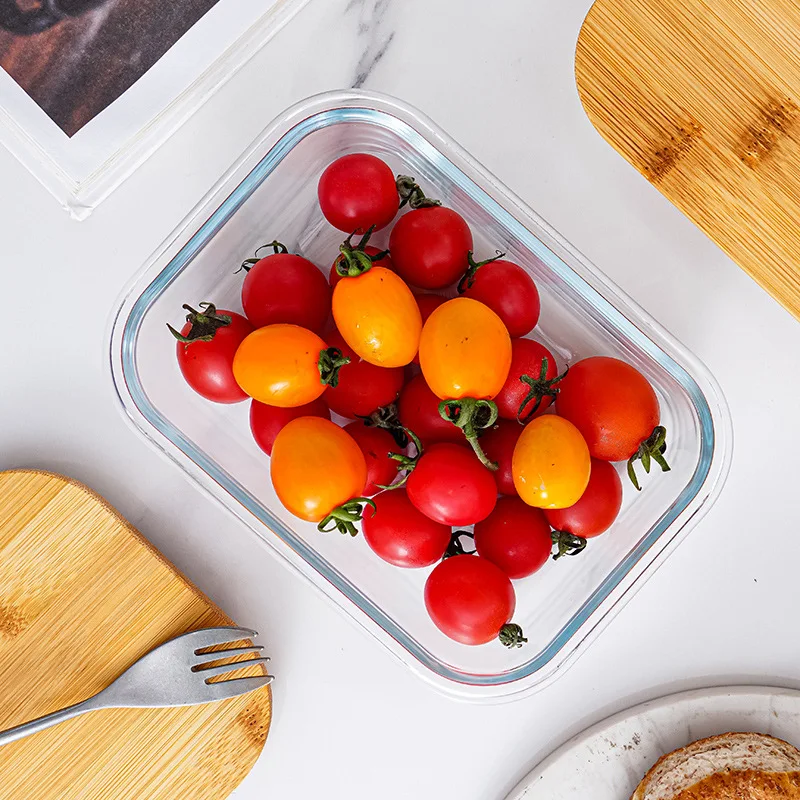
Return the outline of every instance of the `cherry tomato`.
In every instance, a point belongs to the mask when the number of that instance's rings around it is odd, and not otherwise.
[[[590,474],[590,459],[588,447],[578,429],[570,422],[554,415],[546,415],[533,420],[524,428],[513,453],[512,469],[515,486],[520,497],[530,506],[553,509],[568,507],[577,502],[586,488]]]
[[[512,344],[512,361],[507,378],[501,390],[495,398],[499,414],[502,418],[527,422],[531,419],[542,414],[551,404],[558,391],[559,378],[556,360],[550,351],[543,345],[531,339],[513,339]]]
[[[597,536],[608,530],[616,519],[621,508],[622,500],[622,484],[616,469],[607,461],[592,459],[590,479],[586,489],[577,503],[565,509],[544,511],[549,523],[558,531],[563,531],[584,538],[589,538]]]
[[[328,383],[336,383],[342,362],[333,351],[329,352],[326,343],[312,331],[293,325],[277,324],[259,329],[249,334],[240,345],[233,360],[233,372],[237,383],[248,395],[263,403],[284,408],[304,405],[316,399],[327,389]]]
[[[470,555],[457,555],[444,560],[431,573],[426,583],[424,594],[427,611],[437,628],[449,638],[466,645],[478,645],[487,643],[497,638],[508,647],[520,646],[526,641],[519,626],[509,623],[515,609],[516,600],[514,590],[510,580],[500,568],[480,556]]]
[[[453,526],[467,526],[486,518],[494,508],[497,496],[497,489],[492,473],[482,465],[468,449],[462,445],[449,443],[438,443],[425,450],[410,474],[406,485],[409,498],[415,507],[427,516],[440,523]]]
[[[423,326],[434,310],[446,302],[448,298],[435,294],[427,294],[415,293],[417,304],[420,310]],[[414,358],[413,363],[419,364],[419,353]]]
[[[367,468],[367,477],[363,495],[371,496],[381,491],[381,487],[389,485],[396,479],[398,471],[398,462],[390,458],[390,454],[398,454],[402,453],[391,434],[387,431],[376,427],[370,427],[359,421],[347,424],[344,429],[356,442],[364,455]]]
[[[663,454],[666,448],[666,431],[660,425],[660,412],[658,400],[652,386],[636,368],[618,359],[606,357],[593,357],[576,362],[559,386],[557,409],[559,415],[571,421],[583,434],[593,457],[607,461],[628,461],[628,473],[636,488],[640,488],[634,470],[634,462],[640,458],[647,473],[652,459],[665,471],[670,470]]]
[[[365,460],[360,447],[349,434],[329,420],[313,417],[300,417],[288,423],[275,438],[270,465],[271,479],[277,496],[286,509],[299,518],[318,523],[320,530],[328,530],[331,523],[340,531],[356,535],[355,523],[360,518],[363,502],[362,493],[366,483],[367,471]]]
[[[401,423],[416,434],[426,448],[436,442],[444,442],[463,443],[464,437],[462,431],[450,422],[442,418],[439,412],[440,399],[430,390],[423,375],[419,374],[411,379],[402,389],[398,402],[398,416]]]
[[[493,426],[485,431],[480,439],[481,445],[488,458],[499,465],[494,475],[498,490],[502,495],[516,496],[517,492],[513,480],[512,463],[513,453],[517,442],[523,430],[520,424],[506,420],[498,420]]]
[[[389,247],[398,274],[411,285],[424,289],[439,289],[451,285],[463,275],[468,266],[468,254],[473,248],[473,239],[469,227],[463,217],[454,210],[440,206],[412,208],[412,210],[399,218],[390,234]]]
[[[344,356],[351,358],[350,363],[341,367],[337,385],[328,389],[323,397],[330,409],[341,416],[351,419],[368,416],[377,409],[395,401],[404,383],[405,375],[402,367],[389,368],[379,367],[362,360],[346,343],[340,333],[334,329],[327,337],[329,346],[340,349]]]
[[[539,293],[533,280],[523,268],[510,261],[493,259],[486,262],[475,263],[470,254],[470,267],[459,284],[459,291],[465,296],[482,302],[498,314],[512,337],[521,337],[527,335],[537,325],[540,315],[540,300]]]
[[[200,303],[201,311],[197,311],[186,305],[186,323],[179,332],[168,326],[173,335],[177,339],[176,352],[179,367],[185,379],[192,389],[208,400],[227,404],[239,402],[247,398],[246,394],[239,386],[234,378],[233,363],[235,354],[240,344],[253,330],[252,325],[241,315],[228,310],[217,310],[212,303]]]
[[[337,271],[337,267],[343,259],[341,253],[334,261],[331,267],[329,275],[329,282],[331,287],[335,287],[337,283],[344,278]],[[387,255],[372,262],[374,266],[379,266],[394,272],[394,266],[390,256]],[[382,251],[378,248],[370,245],[363,248],[367,255],[372,256],[378,256]]]
[[[517,497],[503,497],[498,500],[496,508],[488,518],[474,526],[474,541],[478,554],[498,566],[511,579],[524,578],[539,570],[548,561],[552,547],[551,531],[545,515],[540,509],[530,507]]]
[[[371,227],[383,228],[393,220],[399,208],[399,198],[392,170],[385,162],[373,155],[359,153],[340,157],[328,166],[321,175],[318,186],[318,196],[322,213],[330,224],[342,231],[363,234]]]
[[[375,509],[365,508],[362,524],[362,531],[369,546],[380,558],[398,567],[411,568],[425,567],[440,561],[450,541],[451,532],[449,527],[431,520],[414,507],[403,489],[382,492],[374,498]]]
[[[319,398],[308,404],[291,408],[283,408],[272,406],[253,400],[250,409],[250,428],[255,441],[258,445],[267,455],[271,455],[275,439],[284,426],[294,419],[306,416],[314,416],[330,419],[330,412],[323,399]]]
[[[242,287],[242,303],[246,315],[256,328],[279,323],[293,324],[320,333],[329,317],[331,306],[331,290],[322,272],[311,262],[301,256],[288,253],[285,247],[274,242],[275,253],[258,260],[252,259],[242,265],[248,269]]]

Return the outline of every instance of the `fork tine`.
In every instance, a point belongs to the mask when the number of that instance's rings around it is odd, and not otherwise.
[[[210,694],[210,700],[220,700],[235,697],[255,690],[272,683],[274,676],[270,675],[253,677],[247,677],[207,684],[206,687]]]
[[[271,659],[268,657],[261,657],[252,659],[240,661],[196,671],[194,673],[206,679],[232,672],[254,665],[264,664]]]
[[[264,647],[261,645],[255,645],[250,647],[242,647],[204,653],[200,655],[195,655],[195,664],[192,668],[192,672],[201,670],[204,664],[209,663],[243,654],[263,652]]]
[[[223,627],[209,628],[185,634],[186,640],[193,648],[196,655],[198,650],[234,642],[245,639],[252,639],[258,636],[257,632],[251,629],[235,627]]]

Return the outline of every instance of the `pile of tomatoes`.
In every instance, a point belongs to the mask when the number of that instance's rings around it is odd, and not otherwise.
[[[380,558],[401,568],[433,567],[425,585],[424,601],[435,626],[454,640],[471,646],[498,639],[509,648],[527,641],[514,623],[515,595],[512,581],[531,576],[550,559],[582,552],[588,540],[610,529],[622,505],[622,484],[613,462],[627,461],[628,474],[638,490],[637,461],[649,473],[653,461],[666,471],[666,445],[656,393],[638,369],[617,359],[599,356],[577,361],[561,374],[549,349],[529,336],[539,322],[540,293],[527,271],[501,255],[476,261],[470,227],[460,214],[427,197],[413,179],[395,174],[375,155],[351,154],[334,161],[320,176],[318,192],[321,211],[330,224],[347,234],[330,268],[324,271],[275,240],[243,263],[242,314],[206,303],[188,310],[185,326],[175,334],[179,367],[190,386],[209,400],[227,404],[251,399],[250,424],[255,441],[270,458],[270,476],[279,499],[294,516],[316,523],[320,531],[357,535],[359,525],[368,544]],[[385,250],[369,244],[373,234],[394,222]]]

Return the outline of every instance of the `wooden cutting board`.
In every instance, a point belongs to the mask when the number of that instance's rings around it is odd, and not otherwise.
[[[800,4],[795,0],[597,0],[585,23],[577,47],[576,73],[580,96],[589,117],[602,136],[784,306],[800,319]]]
[[[135,660],[165,640],[197,628],[233,623],[180,575],[125,520],[88,488],[62,477],[39,471],[0,472],[0,730],[82,700],[102,689]],[[271,718],[271,693],[268,686],[254,693],[207,706],[177,709],[114,710],[91,713],[0,749],[0,798],[4,800],[220,800],[228,796],[246,775],[263,749]]]

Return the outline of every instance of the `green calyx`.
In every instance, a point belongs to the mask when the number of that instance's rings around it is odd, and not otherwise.
[[[374,427],[386,430],[392,435],[398,447],[403,448],[407,447],[409,443],[409,437],[398,416],[398,411],[397,404],[394,402],[379,408],[368,416],[358,416],[364,423],[368,427]]]
[[[518,625],[514,623],[506,623],[501,629],[498,636],[501,643],[506,647],[511,649],[521,647],[528,641],[524,636],[522,628]]]
[[[650,474],[651,461],[655,461],[661,468],[662,472],[667,472],[671,469],[664,456],[667,448],[666,439],[666,429],[662,426],[657,426],[649,437],[641,443],[637,451],[627,462],[627,472],[630,479],[637,490],[642,491],[635,470],[635,463],[640,460],[646,473]]]
[[[496,404],[490,400],[480,400],[472,398],[464,398],[457,400],[444,400],[439,405],[439,412],[441,417],[460,428],[474,451],[484,466],[493,471],[498,470],[498,464],[490,460],[483,451],[479,441],[479,431],[491,427],[498,420],[498,410]]]
[[[357,497],[335,508],[325,517],[319,523],[317,527],[320,532],[327,533],[336,530],[343,534],[348,534],[353,537],[359,534],[355,524],[362,519],[364,508],[368,505],[376,512],[377,508],[373,500],[365,497]]]
[[[266,256],[259,256],[260,251],[266,248],[273,248],[273,254],[286,254],[289,252],[287,247],[278,241],[274,239],[271,243],[260,246],[254,253],[254,258],[247,259],[242,262],[238,271],[243,270],[247,273],[252,267]]]
[[[374,224],[367,231],[356,245],[351,244],[355,233],[351,233],[340,246],[340,256],[336,262],[336,273],[342,277],[357,277],[370,270],[374,263],[384,258],[390,253],[387,249],[374,255],[369,255],[365,249],[375,229]]]
[[[461,539],[465,537],[471,540],[474,548],[474,534],[467,531],[457,530],[452,533],[450,542],[442,558],[444,560],[448,558],[460,555],[472,555],[476,553],[477,549],[465,550],[463,545]]]
[[[338,385],[339,379],[339,372],[342,367],[350,363],[351,359],[343,354],[339,348],[331,347],[320,351],[318,362],[318,367],[321,383],[334,388]]]
[[[197,342],[211,342],[218,330],[231,324],[232,319],[229,315],[218,314],[215,304],[208,302],[203,302],[199,304],[202,311],[197,311],[187,304],[181,307],[187,311],[186,320],[192,326],[185,336],[167,323],[168,328],[176,340],[187,345]]]
[[[539,410],[545,397],[556,398],[560,391],[557,385],[566,377],[569,371],[569,367],[560,375],[548,380],[546,376],[549,364],[548,359],[544,357],[541,364],[540,374],[537,379],[526,374],[521,376],[519,380],[529,388],[528,393],[521,403],[517,413],[517,419],[519,423],[524,425],[531,421]],[[534,404],[526,413],[525,408],[532,403]]]
[[[552,558],[556,561],[565,556],[575,556],[582,552],[587,546],[587,539],[583,537],[577,536],[566,531],[562,531],[552,530],[551,535],[552,544],[557,547],[557,551]]]
[[[402,427],[402,430],[406,436],[413,443],[416,453],[412,456],[400,453],[387,453],[388,457],[398,463],[397,470],[398,474],[404,473],[400,481],[387,485],[378,484],[379,488],[386,490],[394,490],[405,486],[411,473],[416,467],[423,454],[423,447],[421,442],[417,436],[408,428]]]
[[[473,257],[473,251],[468,251],[468,269],[459,281],[457,288],[458,293],[462,294],[474,284],[476,274],[481,267],[503,258],[506,254],[498,250],[494,257],[476,263]]]
[[[420,186],[416,182],[414,178],[402,175],[398,175],[396,181],[397,190],[400,197],[400,209],[407,204],[412,209],[416,209],[437,206],[441,206],[441,201],[426,197]]]

